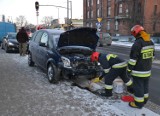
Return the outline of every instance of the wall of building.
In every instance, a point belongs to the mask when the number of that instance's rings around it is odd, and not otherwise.
[[[148,0],[151,2],[146,2],[148,1],[144,0],[145,4],[145,6],[144,10],[145,8],[144,13],[144,26],[147,31],[152,34],[154,33],[158,33],[159,32],[160,34],[160,0]],[[154,14],[154,9],[156,4],[157,6],[157,11],[155,15]],[[153,28],[155,22],[155,31]]]
[[[84,18],[83,22],[84,26],[88,26],[87,23],[90,26],[97,28],[96,23],[98,22],[97,19],[97,8],[100,7],[102,8],[102,12],[101,10],[102,15],[101,18],[102,18],[101,25],[102,23],[101,31],[111,33],[111,35],[119,34],[122,35],[130,35],[130,31],[131,27],[137,24],[143,25],[145,29],[151,34],[160,32],[160,9],[160,0],[119,0],[111,0],[111,14],[108,18],[107,13],[107,1],[109,0],[100,0],[101,3],[98,6],[97,1],[98,0],[93,0],[93,5],[90,4],[88,8],[87,0],[83,0],[84,9],[83,10]],[[120,14],[118,14],[118,9],[119,11],[118,4],[121,3],[123,4],[123,12]],[[156,16],[153,17],[154,10],[154,6],[157,5],[157,12]],[[87,14],[88,11],[93,11],[93,17],[90,16],[88,19]],[[107,30],[107,22],[110,21],[110,30]],[[118,24],[118,30],[115,29],[115,24],[117,20]],[[153,30],[153,27],[155,21],[155,30]],[[128,9],[128,14],[127,16],[126,9]]]

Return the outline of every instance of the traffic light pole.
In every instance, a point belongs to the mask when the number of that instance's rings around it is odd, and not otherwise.
[[[37,26],[38,24],[38,20],[39,12],[37,10],[36,14],[37,18]]]
[[[58,19],[59,17],[59,8],[63,8],[67,9],[67,26],[69,23],[69,19],[68,21],[69,17],[69,10],[71,10],[71,18],[72,20],[72,1],[67,0],[67,7],[60,6],[54,5],[39,5],[39,2],[36,1],[35,3],[35,7],[37,12],[36,11],[37,15],[37,26],[38,24],[38,18],[39,14],[38,9],[39,11],[39,6],[53,6],[58,8]],[[70,6],[71,8],[69,8],[69,3],[70,1]],[[67,29],[68,29],[68,28],[67,27]]]

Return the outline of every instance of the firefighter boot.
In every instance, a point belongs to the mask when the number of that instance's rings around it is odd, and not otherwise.
[[[137,108],[140,109],[143,108],[138,106],[134,103],[136,102],[129,102],[129,106],[133,108]]]
[[[99,94],[102,96],[107,97],[111,97],[112,95],[112,89],[106,89],[101,93]]]
[[[148,100],[148,98],[144,98],[144,104],[146,104]]]

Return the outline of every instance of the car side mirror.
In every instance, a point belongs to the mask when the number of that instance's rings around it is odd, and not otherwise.
[[[39,43],[39,46],[46,47],[46,43]]]

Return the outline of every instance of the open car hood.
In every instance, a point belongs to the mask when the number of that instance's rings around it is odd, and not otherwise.
[[[60,47],[69,46],[83,46],[88,47],[92,49],[95,49],[97,45],[98,40],[99,38],[96,33],[97,31],[98,30],[94,28],[84,27],[82,28],[78,28],[68,31],[65,32],[61,34],[59,39],[57,47],[60,48]]]

